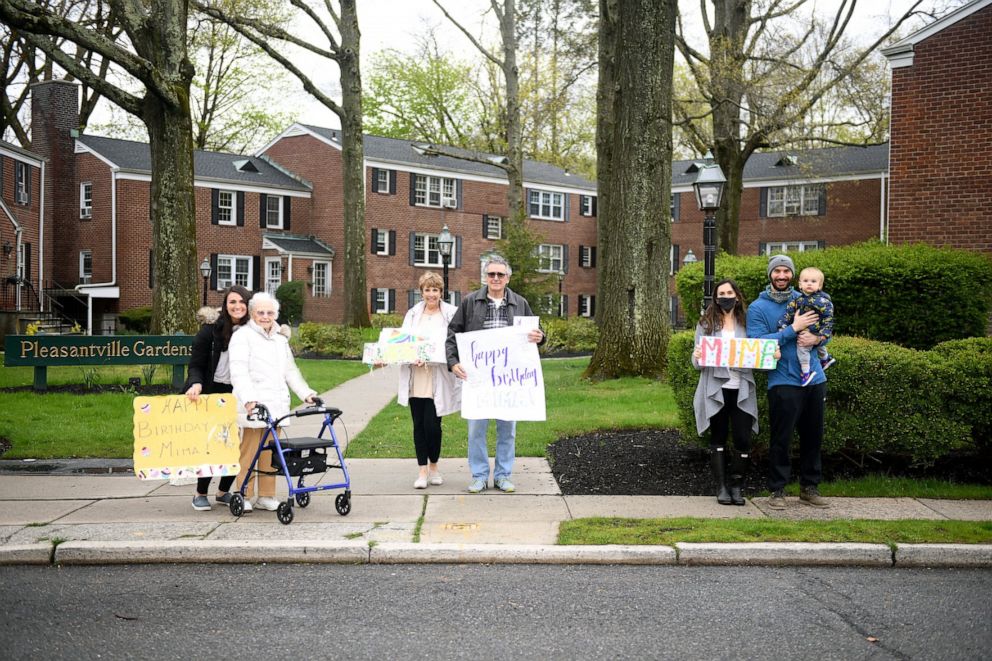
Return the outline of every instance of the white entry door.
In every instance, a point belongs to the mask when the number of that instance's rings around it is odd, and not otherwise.
[[[282,268],[281,259],[277,257],[267,257],[265,260],[265,286],[266,292],[274,296],[281,283],[282,275]]]

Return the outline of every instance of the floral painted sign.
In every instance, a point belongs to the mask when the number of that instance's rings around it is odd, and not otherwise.
[[[413,334],[397,328],[385,328],[380,331],[378,342],[364,344],[363,362],[367,364],[408,364],[422,362],[446,363],[444,344],[446,338],[445,331],[431,336]]]

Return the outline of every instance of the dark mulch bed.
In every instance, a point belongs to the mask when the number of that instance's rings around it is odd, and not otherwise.
[[[67,384],[65,385],[49,385],[46,391],[36,394],[55,393],[68,393],[80,395],[108,393],[116,393],[127,392],[135,395],[148,396],[179,394],[177,390],[168,384],[142,385],[135,387],[124,385],[97,385],[89,387],[79,384]],[[0,388],[0,392],[33,392],[33,386],[18,386],[12,387]]]
[[[609,431],[564,438],[548,446],[548,454],[553,473],[563,493],[567,495],[667,495],[699,496],[715,494],[707,450],[693,444],[683,443],[679,431],[672,429],[657,430]],[[924,477],[964,483],[992,484],[992,472],[987,461],[978,460],[974,457],[951,457],[929,467],[915,467],[891,458],[882,463],[872,458],[860,466],[844,458],[824,457],[824,480],[859,477],[874,472],[883,472],[895,476]],[[753,455],[753,461],[745,477],[745,496],[751,496],[765,488],[766,457]],[[793,459],[794,474],[799,464]]]

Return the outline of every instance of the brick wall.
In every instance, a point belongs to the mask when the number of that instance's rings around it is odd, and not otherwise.
[[[896,243],[921,241],[992,253],[992,138],[992,7],[987,7],[916,44],[913,65],[892,69],[892,116],[890,166],[891,178],[890,241]]]
[[[30,179],[30,197],[27,204],[17,202],[15,198],[15,163],[26,163],[18,158],[3,155],[0,167],[0,195],[22,230],[21,238],[29,268],[25,276],[36,290],[39,288],[39,247],[41,204],[41,169],[30,164],[26,166]],[[0,299],[4,308],[12,309],[16,302],[15,285],[6,283],[6,278],[17,274],[16,232],[14,225],[5,217],[0,216],[0,247],[9,242],[11,249],[9,256],[0,250]],[[22,288],[22,308],[34,308],[38,301],[28,302],[29,291]]]

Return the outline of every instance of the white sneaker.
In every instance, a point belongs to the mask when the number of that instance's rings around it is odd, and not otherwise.
[[[438,472],[434,472],[429,475],[429,482],[431,485],[438,486],[442,485],[444,482],[442,475]]]
[[[253,509],[252,504],[250,500],[244,497],[243,502],[243,513],[247,513],[252,511]]]
[[[275,511],[279,508],[280,501],[272,497],[260,497],[255,501],[255,505],[259,510]]]
[[[413,486],[416,489],[425,489],[428,485],[427,477],[421,476],[414,481]]]

